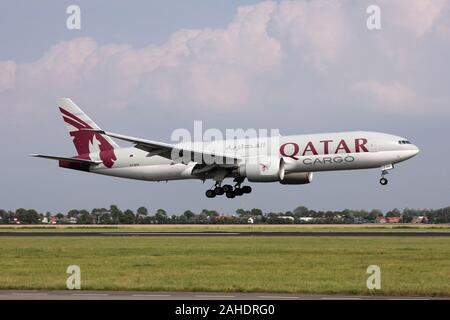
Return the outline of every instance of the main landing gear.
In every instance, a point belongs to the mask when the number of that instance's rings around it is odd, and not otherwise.
[[[382,186],[383,184],[383,186],[388,184],[388,181],[386,177],[385,179],[385,175],[386,175],[390,172],[388,171],[392,169],[395,167],[391,164],[387,165],[386,165],[381,168],[382,172],[380,181],[379,181]]]
[[[227,198],[235,198],[236,196],[240,196],[244,194],[248,194],[251,193],[252,189],[250,186],[241,186],[241,185],[243,181],[242,179],[235,179],[236,184],[235,182],[234,188],[233,186],[229,184],[221,185],[221,181],[216,181],[214,187],[210,189],[205,192],[206,196],[206,197],[211,198],[225,194]]]

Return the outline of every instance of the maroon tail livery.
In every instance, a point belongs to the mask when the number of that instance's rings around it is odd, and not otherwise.
[[[115,154],[114,149],[118,148],[117,144],[110,138],[106,136],[106,137],[98,133],[82,129],[100,129],[88,116],[69,99],[60,99],[58,102],[58,106],[71,136],[78,154],[76,158],[81,159],[90,160],[98,154],[99,158],[106,167],[111,168],[117,159]]]

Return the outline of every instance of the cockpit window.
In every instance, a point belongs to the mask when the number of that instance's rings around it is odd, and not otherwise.
[[[398,143],[401,144],[411,144],[411,142],[407,140],[399,140]]]

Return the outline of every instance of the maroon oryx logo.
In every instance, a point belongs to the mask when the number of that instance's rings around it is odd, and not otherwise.
[[[78,153],[77,158],[91,160],[89,155],[90,153],[90,146],[97,144],[98,146],[100,158],[105,166],[111,168],[117,159],[115,155],[113,147],[101,134],[86,130],[80,130],[83,129],[92,129],[92,127],[76,116],[60,107],[59,109],[63,115],[63,120],[68,124],[69,124],[78,130],[71,131],[69,135],[73,137],[73,142]]]

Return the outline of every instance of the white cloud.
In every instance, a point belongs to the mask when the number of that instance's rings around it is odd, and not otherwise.
[[[384,0],[382,3],[382,14],[386,13],[386,15],[388,22],[395,26],[398,26],[406,29],[412,32],[418,37],[422,37],[429,32],[431,32],[438,21],[445,11],[449,9],[449,0],[394,0],[396,1],[388,0]]]
[[[149,46],[138,50],[130,45],[114,44],[99,46],[93,38],[82,38],[61,42],[53,46],[39,59],[31,63],[19,65],[19,85],[30,90],[35,90],[43,86],[50,88],[52,92],[82,92],[86,95],[107,92],[114,103],[108,106],[126,107],[130,96],[149,98],[147,91],[156,93],[150,98],[168,102],[182,98],[185,102],[204,107],[232,108],[245,104],[249,96],[250,85],[253,78],[268,76],[279,68],[281,61],[281,50],[279,42],[267,34],[267,24],[271,14],[276,7],[276,3],[266,2],[258,5],[240,8],[235,18],[226,29],[180,30],[174,33],[166,43],[161,46]]]
[[[81,97],[85,101],[93,101],[98,107],[124,109],[134,104],[154,106],[181,106],[186,109],[228,112],[257,109],[271,97],[274,110],[281,102],[306,116],[306,112],[320,112],[336,103],[336,97],[348,101],[354,101],[353,94],[365,95],[366,109],[377,109],[385,105],[391,108],[414,108],[418,112],[428,112],[433,106],[427,104],[427,111],[416,104],[417,99],[427,103],[427,90],[417,90],[427,85],[418,66],[442,62],[427,57],[426,50],[430,50],[430,43],[423,42],[433,30],[447,30],[448,1],[399,0],[382,2],[382,20],[385,14],[391,27],[372,32],[365,28],[366,11],[346,1],[331,1],[320,0],[268,2],[240,7],[232,21],[224,29],[184,29],[176,31],[163,45],[136,48],[128,44],[111,44],[99,45],[93,38],[79,38],[54,44],[38,59],[29,63],[17,63],[13,61],[0,61],[0,101],[16,107],[8,109],[8,117],[42,101],[52,101],[59,96]],[[419,37],[413,42],[399,37],[405,29]],[[442,93],[439,101],[445,101],[448,93]],[[446,112],[441,106],[435,109]],[[312,104],[316,107],[304,109]],[[438,81],[448,81],[447,77]]]
[[[354,88],[366,94],[369,99],[374,98],[376,103],[382,111],[384,109],[396,113],[396,112],[411,111],[411,107],[415,106],[416,96],[412,90],[407,86],[397,81],[394,81],[390,83],[383,83],[378,81],[370,80],[371,81],[362,82],[355,85]]]
[[[302,1],[284,1],[279,4],[278,8],[274,13],[271,23],[272,31],[281,41],[284,46],[293,48],[305,63],[310,63],[321,69],[327,64],[335,61],[348,31],[348,27],[345,22],[345,16],[340,2],[334,1],[319,1],[310,2]]]
[[[13,61],[0,61],[0,92],[8,90],[13,89],[15,84],[16,78],[16,63]]]

